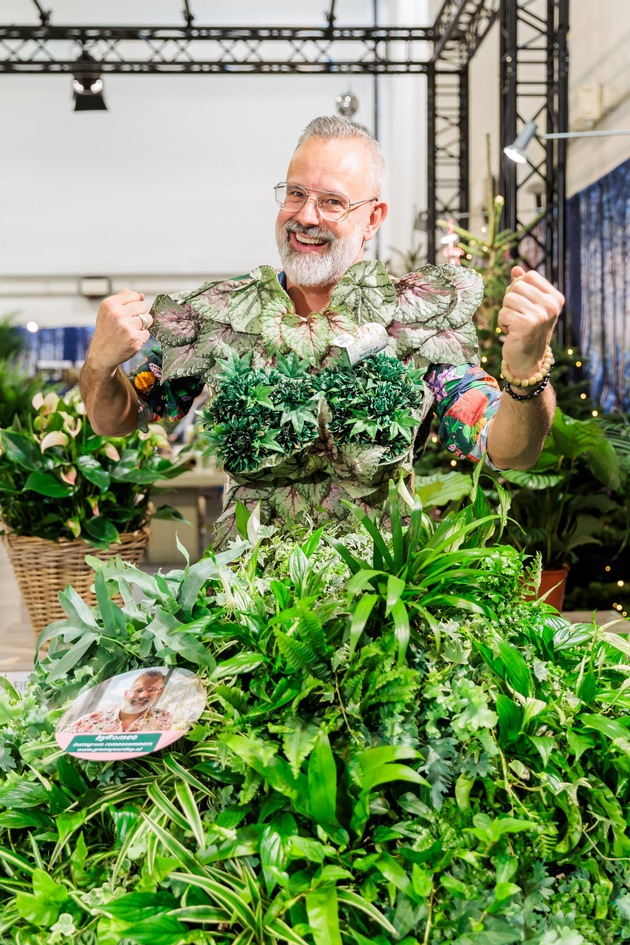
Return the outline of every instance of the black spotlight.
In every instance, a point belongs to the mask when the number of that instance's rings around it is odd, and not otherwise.
[[[95,60],[84,50],[77,61],[78,70],[74,73],[73,84],[74,110],[107,110],[103,95],[104,84],[100,73],[97,69]]]

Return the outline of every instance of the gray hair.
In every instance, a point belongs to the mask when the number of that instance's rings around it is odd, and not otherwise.
[[[351,121],[346,118],[335,116],[322,116],[314,119],[308,124],[298,139],[297,148],[311,138],[329,139],[352,139],[364,142],[370,152],[371,162],[371,170],[370,177],[375,190],[375,195],[380,196],[384,181],[385,171],[385,159],[379,143],[365,126]]]

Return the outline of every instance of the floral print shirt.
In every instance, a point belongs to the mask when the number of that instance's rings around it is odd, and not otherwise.
[[[500,391],[496,380],[485,372],[480,365],[462,364],[457,366],[443,364],[433,366],[424,378],[435,397],[435,409],[440,421],[439,436],[443,445],[457,457],[478,461],[482,459],[487,447],[487,437],[490,420],[498,408]],[[131,376],[131,381],[137,392],[140,408],[139,422],[143,425],[156,419],[179,420],[188,413],[194,400],[203,391],[204,381],[196,375],[161,382],[162,354],[157,344]],[[416,443],[416,450],[420,449],[425,443]],[[428,424],[425,439],[428,435]]]
[[[123,732],[119,705],[108,709],[93,712],[80,718],[66,727],[63,733],[76,733],[80,734],[95,733],[116,733]],[[131,732],[150,732],[167,731],[172,728],[172,718],[170,712],[154,707],[149,707],[133,721],[126,731]]]

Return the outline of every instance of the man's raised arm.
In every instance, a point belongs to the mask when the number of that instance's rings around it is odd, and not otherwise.
[[[97,433],[104,435],[125,435],[137,428],[138,402],[135,390],[119,366],[137,353],[149,337],[148,329],[152,322],[143,295],[132,290],[124,290],[102,301],[97,315],[95,332],[81,373],[80,388],[90,422]]]

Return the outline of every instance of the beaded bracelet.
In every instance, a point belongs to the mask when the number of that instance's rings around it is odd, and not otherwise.
[[[520,401],[526,401],[531,400],[541,394],[549,382],[551,376],[549,371],[542,379],[537,388],[526,394],[519,395],[513,391],[509,381],[506,381],[504,389],[513,399]]]
[[[522,388],[526,388],[540,383],[545,377],[549,375],[554,359],[551,347],[547,344],[540,370],[526,379],[518,378],[514,377],[509,369],[507,363],[503,360],[501,366],[501,372],[507,383],[515,387]]]

